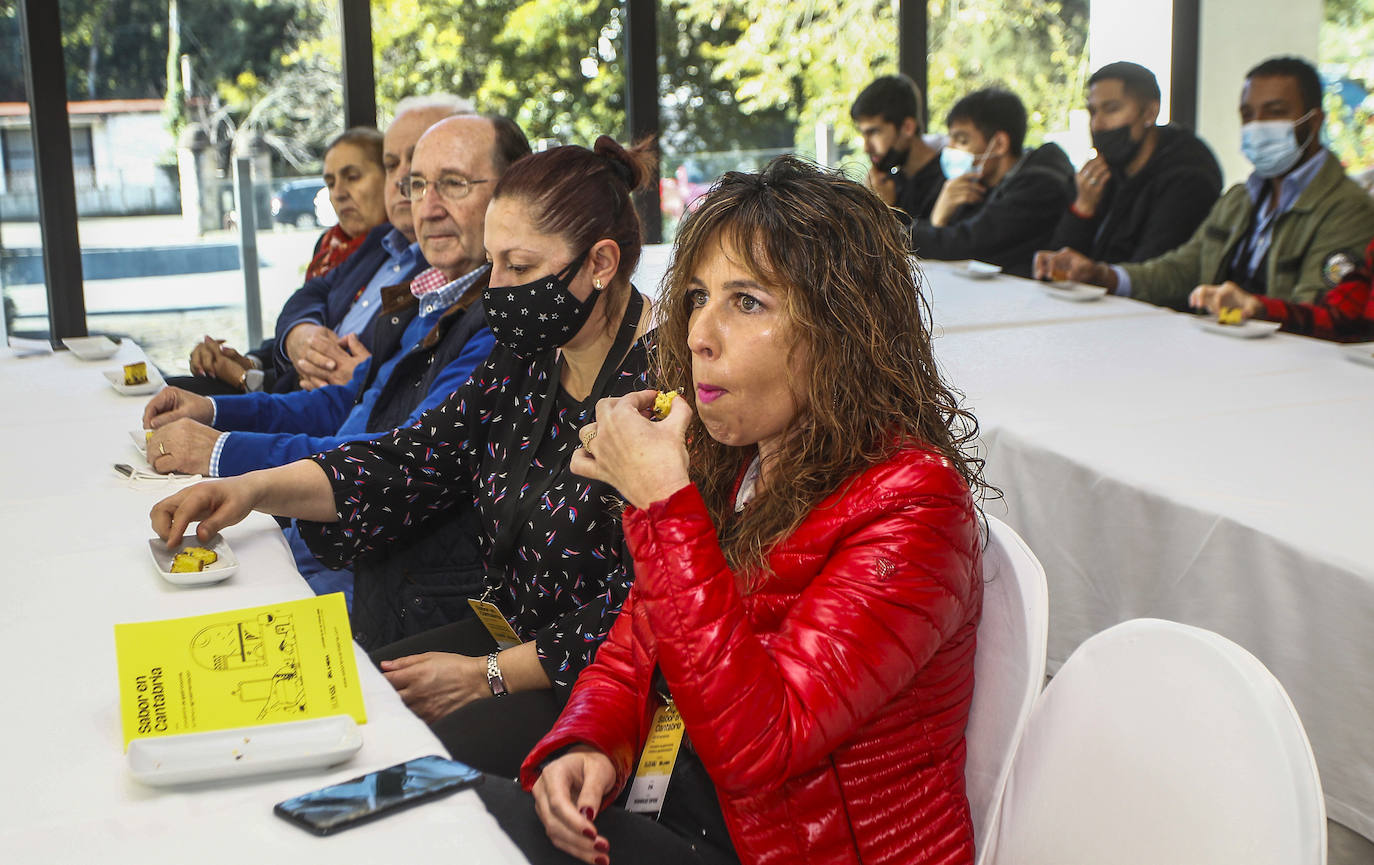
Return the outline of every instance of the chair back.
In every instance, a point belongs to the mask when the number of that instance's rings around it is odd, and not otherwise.
[[[1017,743],[1044,682],[1047,650],[1048,604],[1046,576],[1038,560],[1017,533],[997,518],[987,517],[989,539],[983,554],[984,590],[982,612],[976,640],[974,686],[966,735],[967,751],[965,778],[979,860],[997,816],[997,804],[1001,798]]]
[[[1286,692],[1259,661],[1234,643],[1210,631],[1162,620],[1138,619],[1119,624],[1086,640],[1071,656],[1038,699],[1015,756],[992,845],[993,865],[1184,865],[1323,865],[1326,860],[1326,819],[1317,768],[1303,727]]]

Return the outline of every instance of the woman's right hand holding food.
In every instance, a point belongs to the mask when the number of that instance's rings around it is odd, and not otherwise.
[[[188,418],[209,426],[214,417],[214,405],[212,399],[175,387],[164,388],[152,397],[145,407],[142,420],[144,429],[158,429],[178,419]]]
[[[257,481],[251,474],[195,484],[157,503],[150,512],[152,527],[156,534],[165,541],[169,550],[179,546],[190,523],[199,522],[195,535],[204,544],[222,529],[239,523],[253,511],[261,496]]]
[[[604,801],[614,791],[616,776],[614,765],[606,754],[590,746],[578,745],[545,766],[531,791],[537,813],[551,842],[561,850],[591,865],[608,865],[609,842],[596,831],[594,819]]]

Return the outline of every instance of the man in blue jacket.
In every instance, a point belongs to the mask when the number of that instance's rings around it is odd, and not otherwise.
[[[415,148],[413,170],[405,185],[412,196],[420,246],[432,266],[407,284],[383,291],[372,357],[359,366],[349,383],[287,394],[251,394],[206,398],[172,386],[161,391],[145,406],[144,426],[154,431],[146,445],[150,462],[157,471],[226,476],[281,465],[333,447],[415,422],[422,412],[441,403],[466,380],[491,349],[494,339],[485,325],[480,299],[489,275],[483,244],[484,217],[495,182],[511,162],[529,153],[528,143],[517,125],[507,119],[465,115],[444,119],[423,135]],[[308,555],[297,559],[304,569],[314,563]],[[483,182],[454,184],[454,177]]]
[[[358,249],[335,269],[302,285],[285,303],[277,319],[274,337],[245,357],[256,369],[243,371],[239,388],[245,391],[265,389],[280,393],[347,383],[372,346],[370,325],[381,303],[381,288],[409,281],[428,266],[417,244],[410,202],[400,191],[400,182],[409,175],[412,153],[421,134],[444,117],[472,113],[471,103],[456,96],[436,95],[406,99],[398,104],[396,116],[384,135],[383,161],[386,172],[384,199],[388,222],[373,228]],[[220,340],[206,339],[191,354],[191,367],[209,372],[226,359]],[[221,394],[225,389],[213,373],[176,382],[198,393]]]

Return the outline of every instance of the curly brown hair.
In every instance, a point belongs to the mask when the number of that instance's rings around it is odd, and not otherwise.
[[[767,555],[774,545],[790,535],[816,506],[858,474],[905,447],[920,446],[943,455],[962,476],[978,500],[985,494],[981,460],[973,451],[979,428],[973,414],[960,406],[960,395],[942,380],[931,349],[928,306],[922,295],[899,221],[872,192],[842,176],[795,157],[773,159],[761,173],[727,172],[681,224],[660,304],[656,374],[663,388],[687,385],[684,397],[696,405],[688,340],[691,280],[705,256],[728,245],[743,255],[743,264],[764,286],[779,287],[795,339],[791,353],[805,352],[810,379],[794,383],[801,408],[795,429],[775,455],[782,472],[770,470],[768,484],[742,516],[734,517],[733,489],[740,470],[754,456],[753,449],[724,446],[709,436],[699,418],[694,418],[687,437],[691,476],[708,506],[730,565],[754,588],[768,576]]]

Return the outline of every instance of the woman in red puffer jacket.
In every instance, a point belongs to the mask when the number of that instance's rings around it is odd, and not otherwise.
[[[758,175],[728,174],[683,224],[658,332],[662,384],[692,384],[661,422],[650,421],[654,391],[601,402],[572,470],[614,485],[628,504],[624,529],[637,574],[629,600],[592,666],[583,672],[558,723],[525,761],[521,778],[548,839],[524,837],[502,806],[487,802],[532,861],[588,861],[971,863],[975,852],[962,771],[982,584],[979,527],[971,490],[981,489],[980,463],[964,453],[977,427],[939,378],[900,226],[870,191],[795,159],[783,156]],[[686,729],[662,795],[635,773],[655,720],[674,710]],[[626,804],[659,822],[610,806],[627,787]]]

